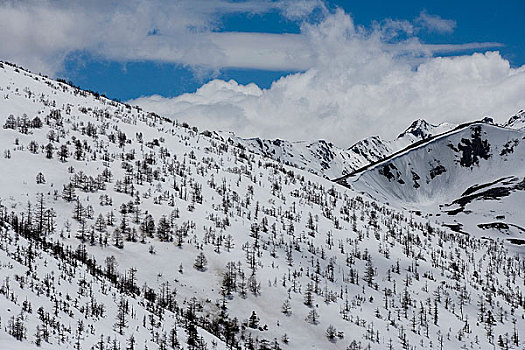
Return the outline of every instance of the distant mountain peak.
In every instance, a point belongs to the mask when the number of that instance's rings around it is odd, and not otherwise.
[[[514,129],[521,130],[525,130],[525,110],[522,109],[516,114],[510,117],[508,121],[503,125],[504,127]]]
[[[418,138],[425,139],[432,135],[431,130],[437,127],[438,126],[428,123],[426,120],[422,119],[417,119],[403,132],[397,138],[401,138],[409,134],[410,134]]]

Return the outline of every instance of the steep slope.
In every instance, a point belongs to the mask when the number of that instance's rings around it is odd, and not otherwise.
[[[426,142],[383,161],[340,181],[350,187],[396,206],[407,208],[441,216],[440,220],[447,223],[460,222],[463,231],[483,235],[487,233],[488,223],[505,221],[518,227],[525,227],[525,221],[522,209],[525,202],[525,134],[521,131],[484,123],[473,123]],[[517,238],[524,235],[518,229],[512,237]]]
[[[456,348],[467,347],[483,349],[500,343],[513,349],[523,347],[525,304],[522,291],[525,261],[500,242],[462,235],[424,219],[365,198],[355,192],[307,172],[290,167],[224,141],[211,132],[200,134],[195,128],[175,124],[141,110],[2,64],[0,68],[0,170],[0,349],[41,347],[45,349],[183,348],[188,349],[315,349]]]

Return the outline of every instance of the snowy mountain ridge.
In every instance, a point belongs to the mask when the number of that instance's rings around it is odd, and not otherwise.
[[[269,140],[257,138],[244,139],[236,136],[231,132],[219,132],[218,134],[230,143],[239,145],[253,152],[289,165],[306,170],[314,174],[330,179],[336,179],[348,174],[370,163],[384,158],[414,143],[425,139],[433,135],[439,134],[454,128],[455,125],[448,123],[442,123],[438,125],[433,125],[421,119],[417,119],[409,127],[394,140],[384,140],[378,136],[372,136],[359,141],[347,149],[339,147],[324,140],[320,140],[310,143],[302,141],[298,142],[291,142],[283,140]]]
[[[382,160],[414,144],[455,129],[458,125],[445,122],[435,125],[428,122],[423,119],[417,119],[393,140],[384,140],[378,136],[371,136],[357,142],[348,148],[341,148],[324,140],[319,140],[311,143],[302,141],[294,142],[278,139],[272,140],[256,138],[242,138],[237,136],[232,132],[222,132],[214,133],[231,144],[239,145],[250,151],[326,178],[336,180],[352,173],[361,168]],[[525,113],[523,109],[501,126],[514,129],[525,129]],[[492,118],[486,116],[482,121],[489,124],[494,124]]]

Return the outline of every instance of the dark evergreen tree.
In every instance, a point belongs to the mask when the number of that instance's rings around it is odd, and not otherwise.
[[[204,271],[206,268],[207,264],[207,260],[203,252],[200,252],[197,256],[194,263],[194,268],[200,271]]]

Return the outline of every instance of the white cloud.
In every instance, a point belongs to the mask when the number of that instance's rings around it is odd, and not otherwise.
[[[431,57],[432,52],[453,49],[447,46],[424,46],[415,38],[395,44],[387,40],[380,29],[371,31],[355,26],[350,17],[340,10],[317,25],[304,25],[301,35],[307,48],[301,55],[306,55],[311,68],[302,73],[297,73],[282,78],[267,89],[262,90],[253,85],[243,86],[233,82],[215,80],[201,87],[197,92],[173,98],[145,97],[130,102],[164,115],[189,122],[201,129],[213,129],[232,130],[244,137],[257,136],[295,140],[327,139],[341,146],[347,146],[364,137],[374,134],[392,138],[416,118],[424,118],[431,122],[462,122],[490,115],[500,122],[525,105],[525,67],[513,68],[496,52],[476,53],[471,55],[452,57]]]
[[[329,13],[321,0],[248,0],[244,1],[218,0],[142,1],[138,0],[110,1],[23,0],[0,2],[0,58],[20,64],[29,69],[52,75],[62,70],[65,58],[76,52],[85,52],[103,59],[125,62],[132,61],[151,61],[181,64],[194,67],[198,70],[217,70],[223,68],[250,68],[270,70],[292,70],[301,71],[317,66],[319,54],[317,50],[315,32],[308,29],[311,24],[305,23],[301,34],[286,34],[219,32],[222,16],[233,13],[248,15],[278,11],[286,18],[300,22],[315,12],[319,18],[325,18],[319,26],[330,26],[344,36],[337,26],[344,25],[344,16]],[[411,35],[415,32],[413,24],[407,21],[395,21],[386,19],[372,31],[385,40],[393,39],[400,33]],[[420,17],[423,24],[443,29],[447,21],[422,13]],[[430,55],[436,47],[418,44],[418,50]],[[362,35],[366,29],[347,28],[355,35]],[[414,46],[396,45],[395,49],[413,51]],[[452,51],[460,47],[449,45],[446,50]],[[478,47],[487,47],[482,42]],[[337,25],[331,22],[337,19]]]
[[[213,68],[250,66],[244,61],[233,57],[244,48],[237,41],[251,42],[249,38],[243,39],[251,34],[230,33],[230,35],[216,32],[221,26],[221,17],[228,14],[257,15],[279,10],[283,16],[295,20],[306,16],[317,8],[324,8],[320,0],[306,0],[298,2],[286,0],[248,0],[244,1],[218,0],[142,1],[138,0],[112,1],[23,0],[23,1],[0,1],[0,58],[18,63],[30,69],[52,75],[63,68],[64,60],[69,54],[76,52],[86,52],[104,59],[126,62],[130,61],[147,60]],[[263,47],[260,51],[268,53],[281,49],[272,45],[264,35],[252,34],[252,41],[261,42]],[[277,62],[269,67],[280,67],[290,64],[277,57]],[[295,44],[284,35],[277,43],[288,42]],[[263,63],[260,68],[266,69],[267,64]]]
[[[268,70],[305,70],[311,67],[312,63],[310,57],[311,52],[308,49],[307,43],[302,35],[294,34],[274,34],[262,33],[224,32],[222,33],[211,33],[205,36],[221,53],[215,62],[211,63],[212,66],[217,67],[254,68]],[[206,66],[210,64],[208,57],[201,58],[201,65]]]
[[[278,6],[281,10],[284,16],[289,19],[296,20],[301,20],[313,13],[316,10],[320,10],[321,14],[326,15],[328,11],[322,0],[286,0],[278,3]]]
[[[435,15],[429,15],[426,11],[422,11],[418,17],[416,18],[416,22],[424,28],[431,32],[446,33],[452,33],[456,27],[456,23],[454,20],[444,19],[439,16]]]
[[[262,90],[255,85],[243,86],[234,82],[212,81],[193,94],[187,94],[174,98],[146,97],[133,101],[149,109],[198,125],[202,129],[223,129],[232,130],[243,136],[279,137],[295,140],[325,138],[345,147],[365,136],[376,133],[389,137],[400,131],[413,119],[423,117],[432,122],[469,120],[488,114],[501,119],[524,106],[525,68],[513,68],[496,52],[449,58],[433,58],[435,54],[499,46],[497,43],[470,43],[455,45],[423,45],[415,35],[421,27],[444,33],[452,31],[456,23],[423,12],[414,22],[385,20],[368,28],[356,26],[350,17],[341,10],[329,13],[320,0],[294,1],[290,0],[262,1],[199,0],[109,1],[26,0],[0,2],[0,57],[37,71],[50,74],[61,70],[65,58],[72,53],[85,52],[106,59],[124,62],[142,60],[183,64],[205,70],[232,67],[304,71],[279,79],[270,89]],[[319,23],[302,23],[300,34],[286,34],[219,32],[221,16],[229,13],[260,14],[275,11],[292,20],[299,20],[318,10],[322,19]]]

